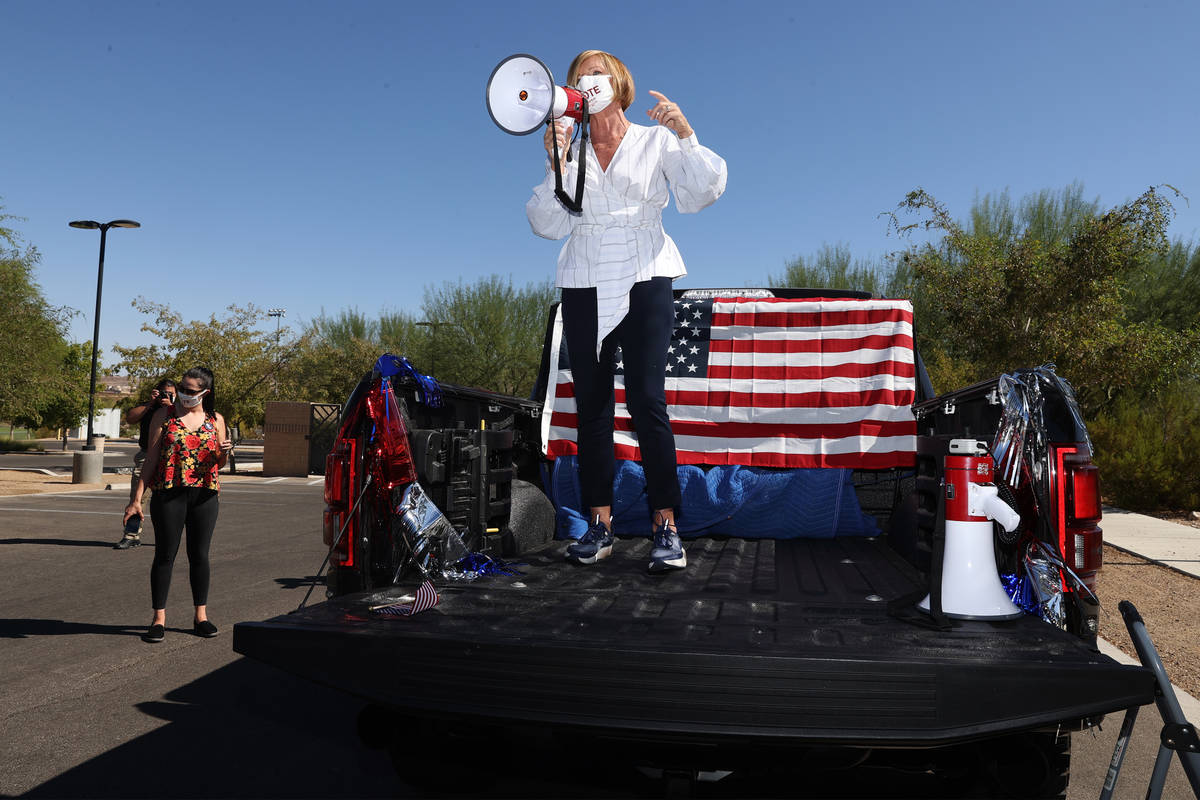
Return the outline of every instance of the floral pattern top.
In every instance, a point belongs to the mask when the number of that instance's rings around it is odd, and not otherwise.
[[[214,416],[208,416],[197,431],[190,430],[176,416],[171,416],[163,427],[157,476],[153,489],[169,489],[179,487],[194,487],[219,490],[219,470],[220,442]]]

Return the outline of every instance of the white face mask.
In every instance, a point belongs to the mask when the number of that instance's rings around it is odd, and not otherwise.
[[[611,75],[587,75],[578,77],[576,87],[584,96],[587,100],[589,114],[598,113],[608,106],[614,99],[614,92],[611,82]]]
[[[176,397],[180,405],[186,408],[193,408],[201,404],[203,396],[208,390],[203,390],[194,395],[185,393],[177,390]]]

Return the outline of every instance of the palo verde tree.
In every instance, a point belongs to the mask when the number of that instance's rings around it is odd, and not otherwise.
[[[417,323],[428,332],[429,371],[450,382],[522,397],[529,396],[537,379],[548,312],[558,293],[551,280],[530,283],[523,287],[515,287],[510,280],[493,274],[473,284],[453,283],[427,288],[422,305],[423,319]]]
[[[287,371],[286,380],[289,392],[297,398],[317,402],[344,402],[357,383],[385,351],[415,359],[414,352],[424,348],[420,341],[423,333],[411,316],[402,312],[386,312],[374,319],[356,308],[343,310],[334,315],[322,314],[309,324],[296,348],[297,354]]]
[[[251,427],[262,424],[266,400],[274,397],[274,381],[283,375],[297,350],[294,342],[278,342],[274,329],[266,329],[266,311],[253,305],[228,307],[224,316],[211,315],[207,321],[186,321],[168,306],[139,297],[131,303],[138,312],[153,316],[153,322],[144,324],[141,330],[158,336],[161,342],[133,347],[113,346],[120,360],[116,368],[125,370],[144,390],[165,376],[178,381],[184,372],[195,366],[207,367],[214,372],[216,407],[231,425]]]
[[[391,310],[373,318],[355,308],[319,317],[307,327],[298,353],[289,370],[290,391],[306,399],[341,403],[384,351],[407,357],[417,370],[447,382],[527,397],[536,381],[548,311],[558,295],[550,280],[515,287],[510,279],[493,275],[471,284],[460,282],[427,287],[419,314]]]
[[[852,257],[849,246],[845,244],[830,245],[824,244],[813,257],[796,256],[787,263],[782,274],[768,276],[768,287],[778,287],[855,290],[869,292],[876,297],[900,297],[907,289],[908,281],[906,275],[897,273],[893,266],[884,260],[875,261]]]
[[[1194,368],[1198,330],[1179,331],[1131,314],[1128,295],[1130,279],[1169,251],[1165,231],[1174,207],[1154,187],[1132,201],[1100,214],[1096,205],[1083,201],[1077,185],[1060,194],[1037,194],[1015,209],[1007,200],[978,204],[969,226],[955,221],[948,209],[923,190],[912,191],[898,207],[898,213],[917,215],[919,221],[902,225],[895,214],[892,219],[901,234],[920,228],[941,235],[941,239],[898,253],[898,267],[911,272],[910,291],[918,313],[918,342],[939,391],[997,375],[1017,367],[1053,362],[1075,386],[1085,411],[1094,413],[1123,391],[1153,389]]]

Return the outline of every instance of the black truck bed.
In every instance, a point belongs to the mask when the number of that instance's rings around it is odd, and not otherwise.
[[[826,540],[701,539],[688,542],[688,570],[660,576],[646,575],[649,540],[619,539],[612,558],[587,568],[563,562],[561,541],[525,556],[520,577],[492,577],[441,587],[441,604],[412,618],[372,616],[367,606],[404,589],[348,595],[263,622],[243,622],[234,627],[235,651],[390,708],[411,712],[692,739],[895,745],[935,745],[1085,718],[1153,701],[1153,677],[1142,667],[1124,666],[1092,650],[1081,640],[1031,617],[1005,622],[958,621],[950,632],[928,629],[888,616],[885,601],[912,590],[916,578],[882,538]]]

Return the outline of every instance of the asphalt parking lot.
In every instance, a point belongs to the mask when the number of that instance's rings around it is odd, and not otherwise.
[[[124,552],[111,549],[120,534],[120,512],[126,501],[126,476],[113,476],[113,489],[0,497],[0,675],[0,795],[43,797],[376,797],[420,795],[396,777],[385,755],[362,747],[353,731],[361,704],[349,695],[319,687],[231,652],[233,622],[274,617],[297,607],[324,555],[320,529],[321,478],[224,478],[220,521],[213,541],[210,616],[222,632],[212,641],[193,636],[185,556],[177,561],[169,604],[167,641],[153,646],[140,640],[150,618],[148,574],[153,552],[151,533],[142,547]],[[1070,798],[1097,797],[1121,720],[1113,714],[1098,735],[1075,735]],[[1143,796],[1162,724],[1151,708],[1142,711],[1116,797]],[[491,791],[509,796],[610,795],[613,787],[561,782],[561,775],[537,782],[527,774],[504,777]],[[1176,762],[1164,798],[1191,796]],[[317,586],[311,602],[323,599],[323,587]],[[780,786],[786,797],[796,787]]]
[[[221,513],[213,543],[210,616],[222,630],[214,640],[191,635],[191,603],[183,552],[177,561],[168,608],[168,634],[163,644],[145,644],[140,637],[150,620],[149,576],[153,542],[125,552],[111,549],[120,534],[120,512],[128,498],[120,481],[113,490],[0,497],[0,560],[5,578],[0,588],[0,794],[43,797],[280,796],[395,796],[399,787],[386,758],[359,745],[353,730],[359,705],[353,698],[303,682],[231,652],[233,622],[274,616],[297,607],[324,554],[319,525],[322,503],[320,479],[260,479],[224,481]],[[318,587],[313,601],[323,600],[323,587]]]

